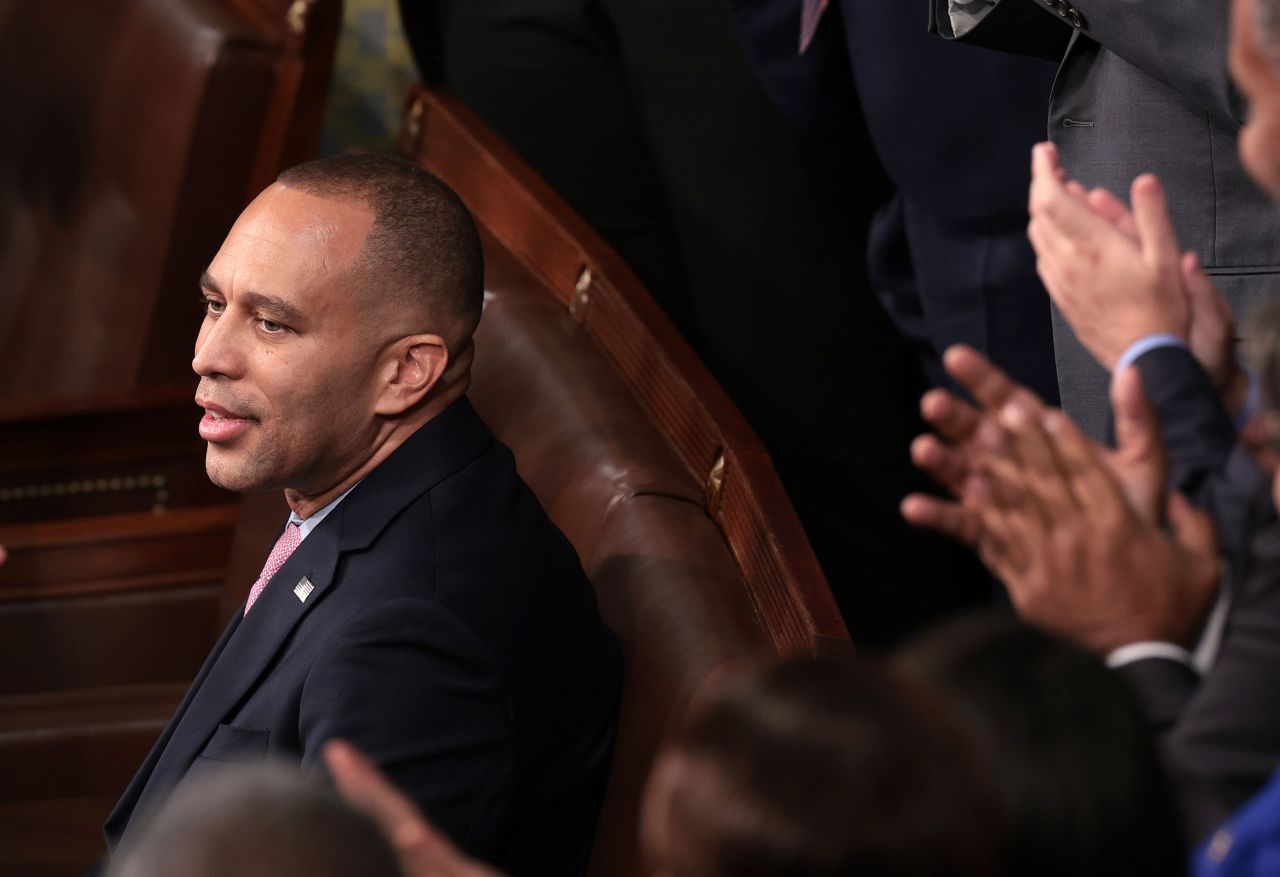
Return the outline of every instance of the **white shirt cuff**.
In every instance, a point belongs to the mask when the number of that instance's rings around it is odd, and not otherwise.
[[[1106,656],[1106,663],[1108,667],[1115,669],[1146,659],[1157,658],[1175,661],[1195,669],[1195,665],[1192,655],[1187,649],[1172,643],[1152,641],[1134,643],[1116,649]]]
[[[1185,349],[1187,345],[1184,339],[1176,335],[1165,333],[1157,333],[1142,337],[1129,346],[1121,355],[1117,361],[1114,371],[1118,373],[1133,364],[1139,357],[1152,350],[1163,347],[1180,347]]]
[[[1233,588],[1230,573],[1230,566],[1219,558],[1220,582],[1218,596],[1201,632],[1194,652],[1172,643],[1156,641],[1137,642],[1116,649],[1106,656],[1106,666],[1115,669],[1143,660],[1157,658],[1175,661],[1189,666],[1202,676],[1208,673],[1217,659],[1232,601]]]

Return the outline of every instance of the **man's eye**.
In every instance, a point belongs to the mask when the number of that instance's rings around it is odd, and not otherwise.
[[[218,315],[222,314],[226,307],[225,303],[217,300],[206,298],[202,298],[200,302],[202,310],[210,315]]]
[[[263,331],[269,334],[274,334],[282,332],[288,329],[284,325],[267,319],[260,319],[259,324]]]

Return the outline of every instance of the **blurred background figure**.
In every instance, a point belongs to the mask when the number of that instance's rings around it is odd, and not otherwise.
[[[1056,67],[1041,59],[988,52],[936,39],[923,26],[919,4],[858,0],[802,6],[822,10],[811,40],[799,51],[801,4],[784,0],[732,0],[738,31],[757,75],[780,107],[801,125],[812,129],[830,114],[848,114],[851,87],[855,89],[875,151],[893,186],[891,198],[875,213],[869,241],[849,241],[855,252],[866,245],[871,284],[898,328],[913,344],[931,386],[955,386],[942,367],[941,352],[956,343],[966,343],[984,352],[1048,400],[1058,399],[1048,299],[1036,275],[1034,255],[1026,238],[1029,147],[1044,138],[1045,112]]]
[[[1174,875],[1184,871],[1185,851],[1177,810],[1143,714],[1126,683],[1091,653],[1019,621],[1012,613],[994,611],[955,619],[923,634],[898,652],[894,660],[901,669],[935,687],[968,728],[997,781],[1006,818],[1005,873],[1053,877],[1075,875]]]
[[[640,836],[654,874],[702,877],[858,875],[990,875],[998,872],[1004,827],[992,772],[974,750],[969,736],[928,689],[869,660],[821,658],[792,660],[746,673],[728,674],[694,701],[687,719],[654,764],[643,808]]]
[[[716,0],[437,0],[400,3],[407,35],[424,79],[445,84],[522,156],[628,263],[746,416],[769,450],[855,638],[868,645],[892,644],[929,619],[988,598],[989,587],[977,566],[939,541],[913,534],[896,519],[896,501],[917,483],[904,449],[919,425],[915,402],[924,380],[919,364],[874,295],[864,254],[873,216],[891,192],[865,129],[839,40],[817,60],[842,72],[831,81],[840,94],[800,124],[776,105],[752,71],[726,5]],[[799,4],[795,4],[792,52],[799,25]]]
[[[1091,654],[1002,613],[984,613],[953,620],[911,642],[888,664],[848,656],[796,659],[747,668],[727,668],[705,684],[660,752],[648,781],[639,825],[648,873],[686,877],[762,877],[853,874],[1172,875],[1186,872],[1186,857],[1177,815],[1152,739],[1127,685]],[[325,757],[343,794],[375,817],[395,843],[408,874],[490,877],[494,874],[459,854],[351,746],[331,744]]]
[[[854,874],[929,875],[996,875],[1002,843],[1002,819],[992,775],[976,756],[967,732],[924,685],[893,672],[881,663],[848,656],[798,659],[724,671],[706,684],[656,761],[645,795],[639,828],[648,874],[688,877],[831,877]],[[374,816],[394,842],[409,877],[493,877],[493,873],[457,852],[369,762],[344,742],[329,745],[325,759],[343,795]]]
[[[403,873],[391,846],[375,822],[333,791],[289,766],[268,762],[248,764],[221,763],[180,786],[137,836],[112,860],[109,877],[353,877],[400,877]]]

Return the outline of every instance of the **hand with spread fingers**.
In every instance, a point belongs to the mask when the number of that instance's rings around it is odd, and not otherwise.
[[[1001,431],[995,419],[998,412],[1012,402],[1037,415],[1047,410],[1043,402],[1025,387],[1019,385],[975,349],[959,344],[947,350],[943,362],[949,372],[976,400],[980,409],[942,389],[931,390],[922,398],[921,415],[940,435],[922,435],[911,444],[912,462],[939,483],[958,501],[962,497],[967,479],[976,469],[975,461],[1001,443]],[[1121,483],[1131,504],[1148,520],[1158,521],[1167,469],[1161,446],[1141,420],[1145,413],[1127,408],[1116,411],[1115,430],[1120,443],[1115,451],[1096,446]],[[979,523],[973,512],[957,501],[945,501],[925,494],[913,494],[904,500],[902,511],[908,522],[947,534],[981,551]]]
[[[1165,463],[1154,418],[1134,370],[1124,370],[1113,383],[1118,448],[1110,453],[1081,434],[1060,411],[1049,409],[971,349],[954,347],[944,358],[949,370],[983,407],[979,410],[953,397],[930,394],[923,403],[925,416],[952,444],[924,436],[912,447],[915,461],[961,499],[954,503],[916,495],[905,499],[902,512],[911,523],[936,529],[973,545],[989,568],[1005,583],[1015,608],[1026,620],[1072,638],[1102,653],[1134,642],[1155,640],[1186,644],[1193,641],[1216,595],[1218,575],[1216,542],[1210,520],[1179,496],[1166,494]]]
[[[1131,223],[1119,215],[1110,218],[1091,207],[1090,198],[1100,198],[1065,180],[1053,144],[1038,144],[1033,151],[1033,175],[1029,203],[1031,218],[1028,234],[1037,254],[1037,269],[1048,291],[1086,348],[1106,368],[1111,371],[1130,344],[1149,335],[1168,334],[1188,339],[1191,313],[1180,270],[1181,253],[1167,211],[1163,189],[1155,176],[1143,175],[1133,182]]]
[[[1129,346],[1148,335],[1167,334],[1182,338],[1208,374],[1232,415],[1243,410],[1249,383],[1236,358],[1234,323],[1228,304],[1192,252],[1180,253],[1162,188],[1156,177],[1147,174],[1136,179],[1131,190],[1132,210],[1106,189],[1087,190],[1067,179],[1053,144],[1039,144],[1033,152],[1033,178],[1029,206],[1032,218],[1027,232],[1037,253],[1037,269],[1048,291],[1080,339],[1100,363],[1110,371]]]
[[[1234,417],[1243,411],[1247,403],[1249,380],[1237,357],[1235,323],[1229,304],[1202,267],[1199,258],[1193,253],[1184,253],[1181,258],[1180,267],[1184,290],[1187,294],[1191,313],[1188,341],[1191,352],[1205,370],[1229,413]]]
[[[1217,547],[1212,522],[1177,493],[1166,494],[1155,476],[1164,466],[1152,463],[1149,449],[1159,445],[1154,416],[1145,402],[1137,373],[1128,368],[1113,380],[1113,405],[1128,412],[1134,434],[1121,438],[1121,452],[1110,461],[1058,410],[1031,412],[1014,402],[999,411],[999,449],[993,449],[967,483],[965,502],[977,512],[992,548],[987,554],[992,567],[1006,585],[1015,608],[1026,620],[1074,639],[1103,654],[1130,643],[1154,640],[1192,646],[1216,596],[1218,581]],[[1132,455],[1119,470],[1131,478],[1127,484],[1117,477],[1117,464],[1125,453]],[[1124,449],[1125,440],[1147,445]]]
[[[326,744],[323,755],[327,766],[341,794],[374,819],[390,841],[399,858],[406,877],[501,877],[500,873],[470,858],[456,848],[448,839],[429,823],[417,807],[385,778],[374,764],[347,742],[334,740]]]

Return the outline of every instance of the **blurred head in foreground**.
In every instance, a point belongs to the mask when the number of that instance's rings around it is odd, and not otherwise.
[[[1009,841],[1005,857],[1007,874],[1064,875],[1171,875],[1185,872],[1185,851],[1175,808],[1149,729],[1124,681],[1091,653],[1021,622],[1008,612],[994,612],[965,617],[940,626],[907,645],[896,658],[903,670],[935,685],[967,727],[1001,789]]]
[[[284,764],[227,765],[184,783],[130,843],[113,858],[109,877],[306,877],[404,877],[395,854],[373,820],[346,802],[334,791]]]
[[[641,841],[651,872],[664,877],[724,877],[848,875],[986,875],[994,872],[1000,831],[995,792],[980,775],[966,737],[923,687],[896,677],[879,664],[851,658],[797,659],[718,680],[720,684],[695,700],[683,729],[661,750],[643,802]]]

